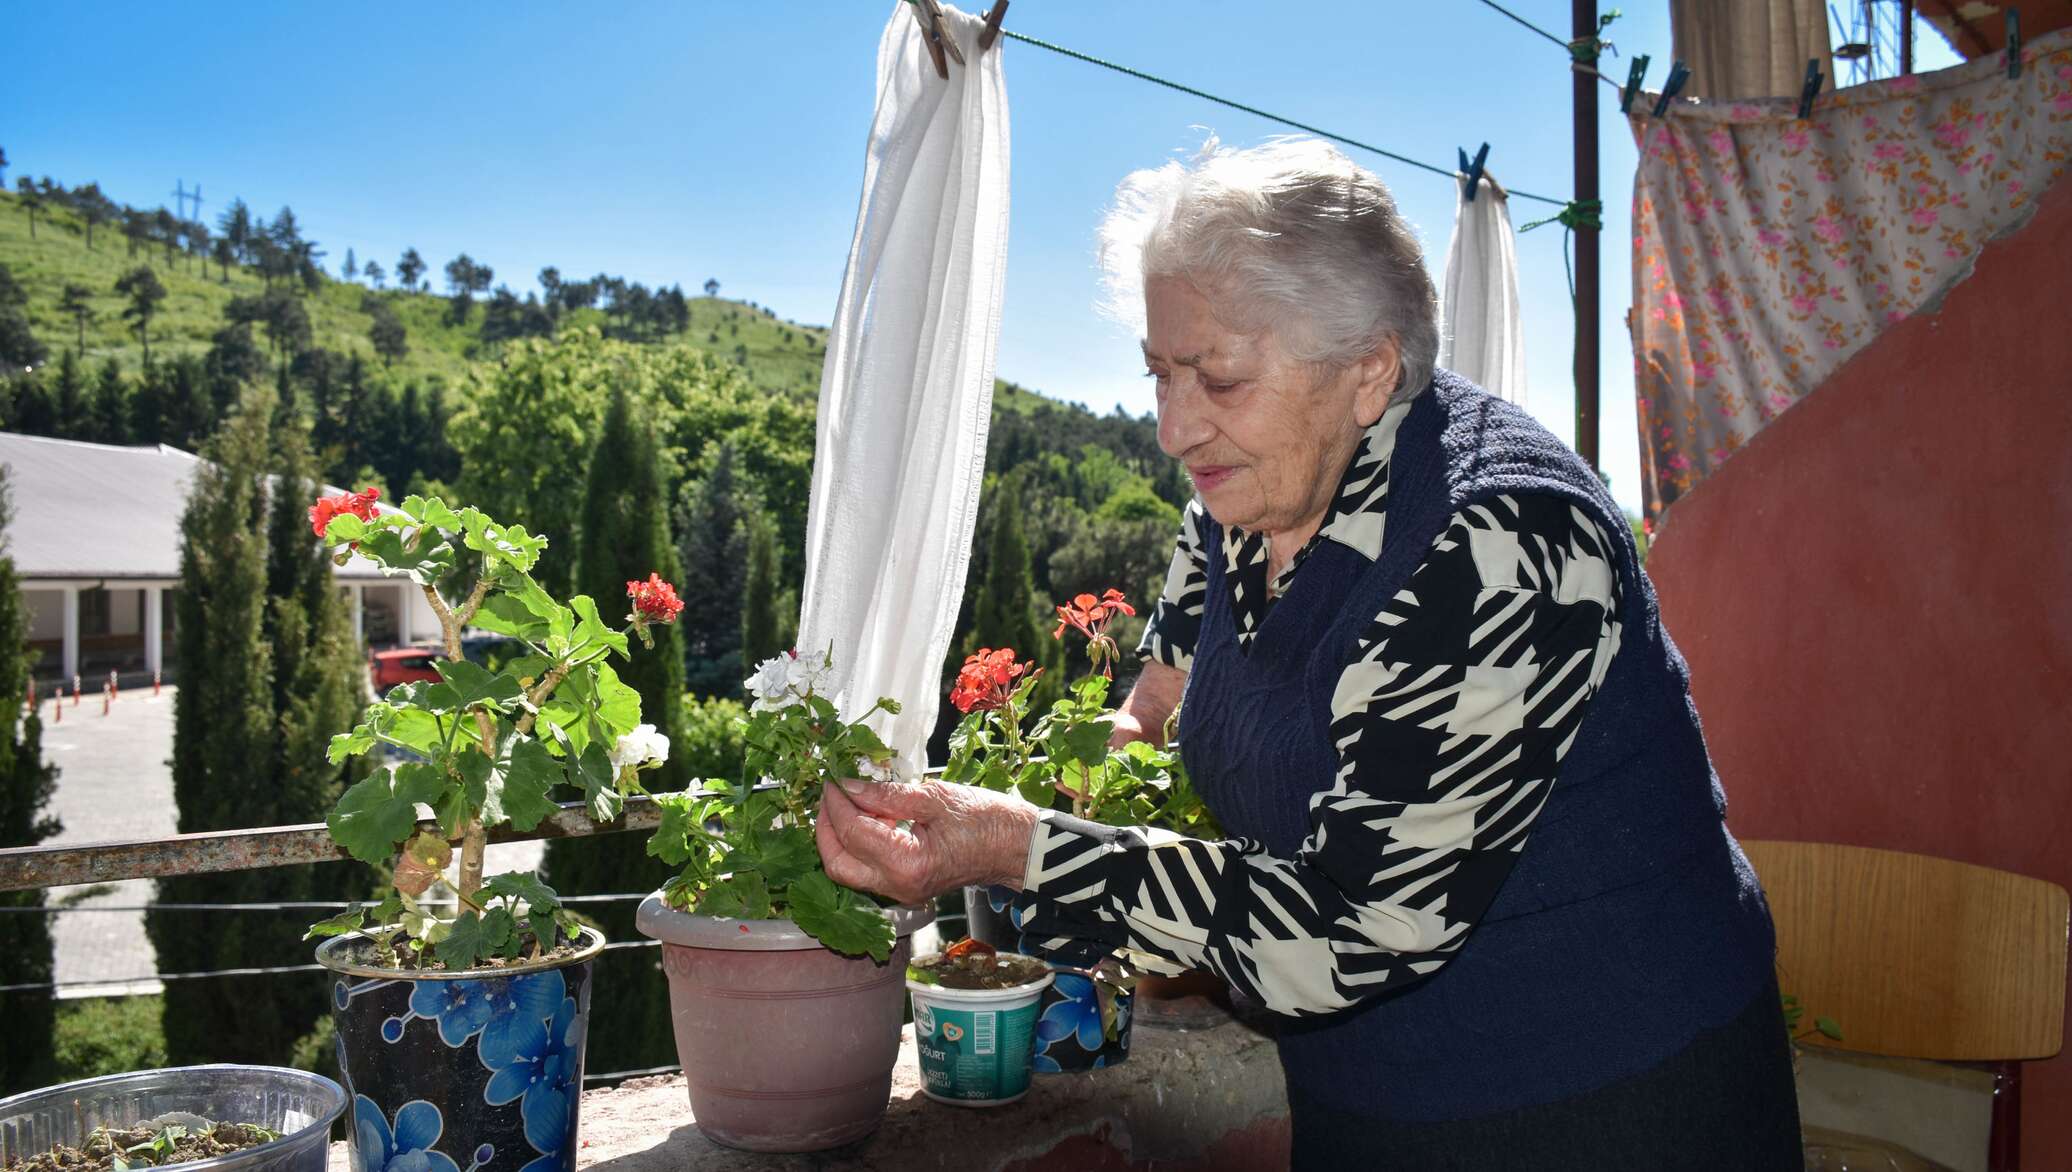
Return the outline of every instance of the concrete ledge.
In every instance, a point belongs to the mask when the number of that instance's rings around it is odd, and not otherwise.
[[[640,1079],[584,1094],[578,1168],[610,1172],[733,1172],[737,1170],[876,1170],[910,1172],[941,1167],[964,1172],[1117,1172],[1148,1168],[1251,1172],[1287,1167],[1289,1136],[1284,1082],[1272,1038],[1240,1022],[1194,1031],[1137,1029],[1129,1061],[1114,1068],[1075,1075],[1037,1075],[1025,1100],[1000,1108],[970,1109],[940,1104],[921,1095],[911,1027],[905,1031],[886,1118],[877,1133],[856,1145],[812,1155],[780,1156],[740,1152],[713,1144],[692,1123],[687,1090],[681,1075]],[[341,1142],[330,1152],[330,1172],[350,1172],[349,1154]]]

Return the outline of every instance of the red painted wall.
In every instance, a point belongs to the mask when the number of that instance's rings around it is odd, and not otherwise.
[[[1939,311],[1919,313],[1884,334],[1670,510],[1648,561],[1667,624],[1692,665],[1694,693],[1729,801],[1729,823],[1740,837],[1822,840],[1934,854],[2072,885],[2072,179],[2051,189],[2029,224],[1986,246],[1972,275],[1951,289]],[[2026,1067],[2023,1166],[2035,1169],[2072,1169],[2072,1055]]]

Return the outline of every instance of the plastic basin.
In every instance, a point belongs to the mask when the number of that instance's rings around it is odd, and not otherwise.
[[[347,1108],[346,1094],[337,1082],[316,1074],[287,1068],[223,1064],[150,1070],[77,1081],[0,1100],[0,1165],[48,1151],[56,1145],[80,1146],[97,1127],[125,1128],[170,1112],[185,1112],[211,1121],[255,1124],[282,1133],[281,1139],[227,1155],[176,1165],[186,1172],[324,1172],[331,1126]]]

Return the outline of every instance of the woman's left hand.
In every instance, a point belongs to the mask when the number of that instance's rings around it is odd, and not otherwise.
[[[1013,796],[973,787],[935,782],[912,783],[855,781],[824,787],[815,840],[828,875],[837,882],[853,888],[874,891],[904,903],[915,903],[967,884],[998,883],[1019,889],[1037,816],[1036,808]]]

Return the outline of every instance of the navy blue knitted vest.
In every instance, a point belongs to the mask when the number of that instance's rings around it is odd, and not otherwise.
[[[1231,833],[1261,841],[1276,857],[1296,857],[1310,832],[1309,799],[1332,783],[1338,761],[1329,728],[1332,691],[1361,631],[1405,583],[1455,511],[1494,494],[1552,493],[1585,508],[1614,540],[1623,599],[1621,642],[1513,871],[1454,957],[1429,978],[1335,1015],[1283,1020],[1279,1047],[1288,1079],[1316,1101],[1400,1121],[1458,1119],[1562,1099],[1649,1069],[1739,1012],[1767,979],[1775,946],[1767,910],[1746,859],[1723,825],[1724,798],[1706,752],[1683,661],[1665,632],[1622,514],[1592,470],[1529,416],[1443,370],[1402,421],[1390,463],[1384,548],[1374,563],[1336,542],[1319,542],[1244,652],[1237,645],[1218,526],[1207,535],[1208,582],[1199,642],[1185,691],[1179,736],[1185,763],[1206,801]]]

